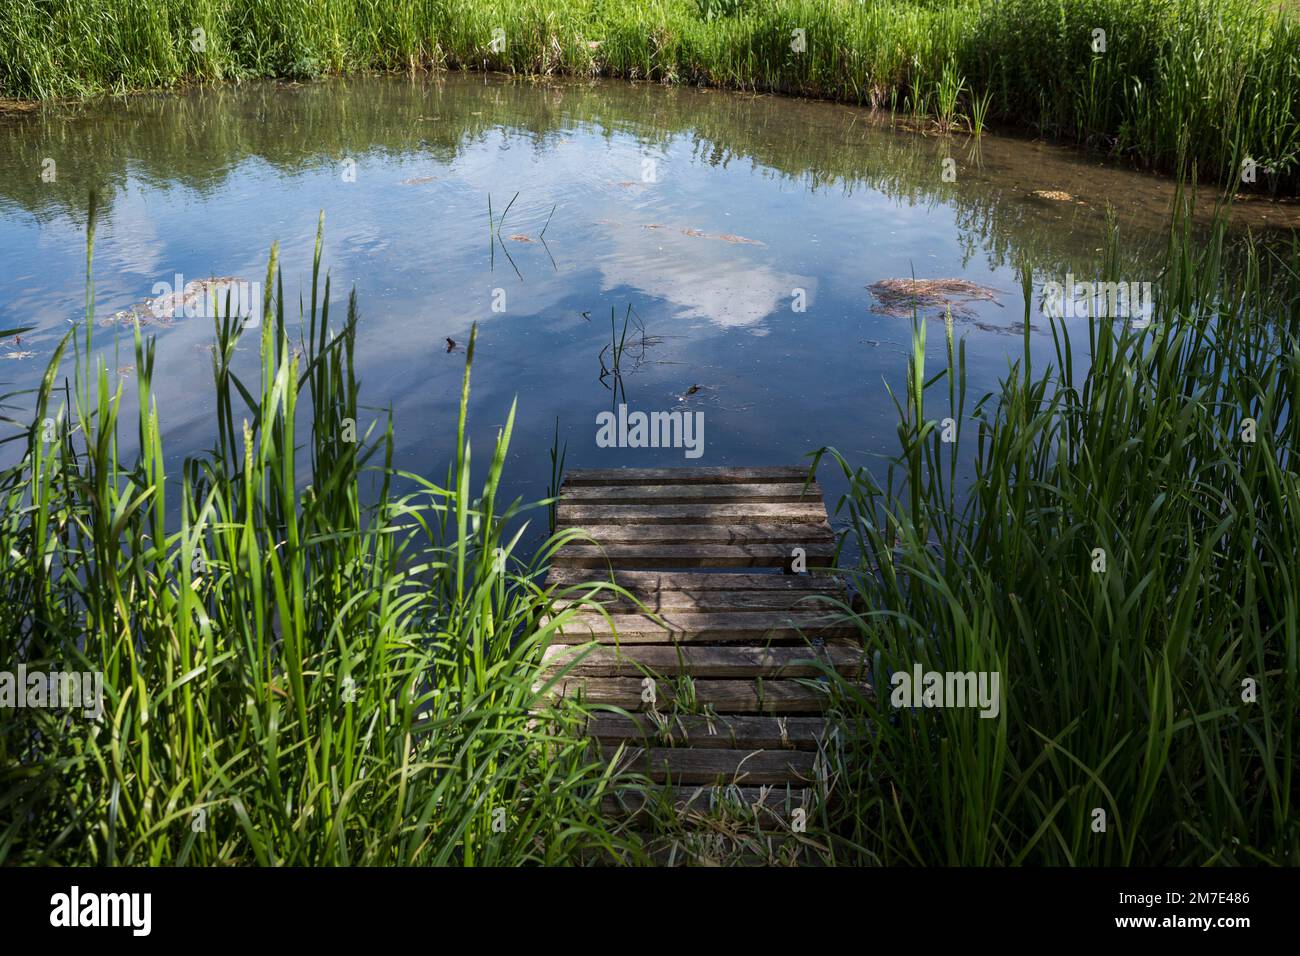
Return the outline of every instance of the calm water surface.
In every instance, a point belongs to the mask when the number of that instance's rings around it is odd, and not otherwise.
[[[1148,279],[1174,189],[1168,182],[1109,168],[1049,147],[986,136],[976,152],[968,141],[890,130],[860,110],[831,104],[612,82],[545,84],[450,76],[438,80],[364,79],[301,86],[269,84],[51,108],[0,123],[0,328],[33,324],[37,329],[0,347],[0,391],[34,387],[60,337],[84,310],[85,195],[93,184],[103,197],[95,254],[97,345],[129,394],[134,383],[131,331],[110,317],[151,295],[155,283],[220,275],[262,280],[269,246],[279,240],[290,315],[308,292],[317,214],[326,216],[324,256],[340,321],[349,288],[359,295],[358,370],[369,421],[394,409],[398,466],[434,477],[443,475],[454,445],[458,393],[470,323],[480,323],[471,409],[472,441],[481,466],[514,398],[520,405],[506,473],[508,495],[544,496],[556,419],[571,467],[793,462],[827,444],[866,464],[896,449],[895,412],[885,388],[903,388],[912,322],[877,311],[868,284],[887,278],[963,278],[994,289],[995,300],[972,302],[955,327],[967,340],[971,401],[993,387],[1021,348],[1025,310],[1015,263],[1029,264],[1036,282],[1090,273],[1103,243],[1106,204],[1116,207],[1132,280]],[[180,318],[146,327],[158,335],[156,390],[171,471],[213,442],[209,320]],[[624,359],[623,389],[631,409],[703,411],[705,454],[689,461],[680,449],[604,449],[596,447],[596,415],[614,404],[613,382],[600,376],[612,308],[621,321],[630,304],[641,324]],[[1036,363],[1050,360],[1052,341],[1036,301],[1029,316]],[[943,359],[942,323],[929,311],[931,369]],[[498,218],[516,193],[497,245],[489,242],[488,201]],[[251,341],[238,366],[247,381],[256,381],[256,347]],[[1267,229],[1281,213],[1260,207],[1248,224]],[[1067,191],[1075,201],[1037,199],[1034,190]],[[943,160],[956,159],[957,181],[943,181]],[[843,485],[825,473],[832,502]],[[52,158],[57,180],[41,181]]]

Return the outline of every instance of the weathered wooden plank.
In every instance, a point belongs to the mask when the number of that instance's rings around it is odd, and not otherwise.
[[[828,690],[817,681],[775,680],[705,680],[693,680],[690,690],[682,693],[697,707],[711,707],[719,713],[817,713],[825,707]],[[586,678],[565,676],[554,681],[549,692],[554,696],[569,698],[581,697],[586,703],[613,706],[630,711],[650,710],[651,704],[642,700],[644,687],[642,677]],[[682,689],[667,680],[655,681],[655,707],[663,708],[673,703]]]
[[[732,591],[745,590],[787,590],[829,593],[837,591],[838,586],[835,577],[790,574],[741,573],[709,573],[618,571],[596,574],[589,570],[553,568],[547,573],[546,587],[565,587],[587,584],[593,581],[611,582],[635,594],[649,594],[678,589]]]
[[[813,780],[815,754],[802,751],[763,751],[680,748],[629,749],[617,760],[620,769],[645,775],[654,780],[668,781],[679,784],[704,784],[718,781],[748,785],[771,785],[804,782]],[[607,759],[614,760],[617,748],[603,747],[602,754]]]
[[[708,716],[672,715],[658,720],[648,715],[623,715],[602,712],[588,719],[587,735],[604,743],[626,741],[648,746],[684,746],[708,748],[777,750],[782,749],[816,750],[828,731],[826,721],[822,717],[719,715]]]
[[[648,790],[625,790],[605,796],[602,801],[602,812],[609,817],[619,819],[633,819],[663,811],[679,814],[708,814],[740,811],[770,813],[785,817],[798,808],[810,810],[815,792],[809,787],[783,785],[745,787],[728,785],[724,786],[664,786]]]
[[[730,568],[737,567],[784,567],[792,563],[794,544],[778,544],[724,545],[700,544],[670,545],[657,544],[581,545],[567,545],[557,550],[552,557],[552,566],[597,568],[610,567],[633,569],[644,568],[695,567]],[[807,567],[829,567],[834,555],[834,545],[809,543],[802,546]]]
[[[563,622],[553,638],[553,643],[570,644],[595,640],[601,643],[639,643],[648,644],[684,641],[696,643],[750,641],[756,643],[779,640],[799,640],[805,637],[853,637],[858,631],[852,623],[843,623],[835,613],[786,612],[713,613],[669,612],[656,620],[645,614],[606,615],[580,612]]]
[[[821,501],[802,503],[741,503],[648,505],[644,504],[606,505],[571,504],[561,501],[557,506],[557,526],[604,524],[726,524],[749,523],[821,524],[827,520],[826,508]]]
[[[863,672],[865,652],[860,648],[837,644],[818,647],[782,647],[635,645],[624,647],[603,646],[579,649],[572,646],[553,645],[546,650],[544,661],[553,668],[566,667],[568,676],[610,677],[646,675],[673,676],[690,675],[698,678],[783,677],[816,677],[824,675],[826,666],[846,675],[859,675]]]
[[[622,485],[618,486],[576,486],[563,489],[561,493],[561,503],[579,505],[645,504],[657,506],[671,504],[707,504],[737,502],[778,503],[790,502],[823,503],[822,489],[814,482],[806,486],[801,483],[657,484]]]
[[[831,613],[839,609],[827,602],[838,601],[847,604],[847,594],[833,592],[822,593],[798,590],[771,590],[742,591],[668,590],[641,595],[638,602],[613,592],[598,592],[594,603],[563,599],[552,602],[556,611],[576,607],[592,610],[603,608],[611,614],[663,613],[670,611],[733,612],[788,610]]]
[[[792,466],[740,467],[619,468],[613,469],[577,469],[565,471],[563,486],[618,485],[652,483],[705,483],[802,482],[809,474],[808,467]]]
[[[718,524],[698,525],[676,524],[593,525],[565,527],[565,531],[577,531],[586,537],[575,539],[574,544],[582,544],[588,538],[602,545],[640,543],[651,545],[703,543],[714,544],[742,544],[787,543],[791,545],[832,543],[835,534],[827,522],[803,524],[751,524],[729,525]]]

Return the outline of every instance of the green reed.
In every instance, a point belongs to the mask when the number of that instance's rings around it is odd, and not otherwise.
[[[917,323],[906,393],[897,397],[900,449],[879,475],[830,451],[850,485],[838,508],[863,559],[851,576],[860,599],[856,613],[877,688],[873,699],[840,682],[843,715],[852,719],[835,755],[836,774],[848,798],[833,825],[850,858],[897,864],[1294,865],[1300,861],[1300,820],[1295,803],[1300,723],[1300,453],[1300,315],[1295,308],[1300,246],[1279,255],[1250,252],[1240,265],[1227,266],[1222,224],[1204,245],[1194,244],[1185,216],[1174,221],[1150,326],[1093,317],[1084,342],[1052,319],[1053,362],[1034,368],[1028,343],[995,392],[972,403],[966,397],[966,349],[948,327],[937,370],[927,369],[927,326]],[[893,706],[891,675],[920,662],[926,671],[1000,671],[1002,707],[995,719],[964,708],[929,709]],[[1031,278],[1024,276],[1026,326],[1033,312]],[[1107,255],[1097,273],[1113,279],[1114,256]],[[952,419],[956,441],[944,441],[944,419]]]
[[[456,460],[444,485],[392,469],[392,418],[365,421],[352,356],[361,319],[354,296],[340,321],[321,264],[318,232],[309,307],[290,323],[274,248],[267,268],[261,325],[225,315],[214,319],[212,451],[169,466],[153,395],[154,345],[135,332],[137,422],[119,420],[124,394],[94,352],[89,273],[94,227],[93,202],[88,240],[88,320],[61,343],[45,375],[22,463],[0,475],[0,575],[7,598],[0,610],[0,658],[6,669],[102,671],[105,713],[99,721],[61,710],[6,710],[0,725],[0,862],[15,864],[505,864],[567,861],[584,848],[622,845],[597,814],[606,770],[581,741],[582,711],[572,707],[541,720],[540,659],[550,635],[572,611],[556,612],[531,579],[560,541],[548,541],[533,560],[516,553],[524,509],[496,498],[514,416],[499,433],[483,483],[471,488],[471,451],[465,431],[474,336],[471,332],[460,404]],[[235,368],[236,349],[260,356],[254,379]],[[118,457],[125,427],[133,430],[134,461]],[[68,388],[57,386],[69,353],[77,363]]]

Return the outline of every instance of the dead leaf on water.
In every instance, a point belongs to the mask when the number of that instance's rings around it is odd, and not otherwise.
[[[513,241],[527,243],[532,243],[533,241],[530,237],[524,234],[513,234],[508,236],[509,239]]]

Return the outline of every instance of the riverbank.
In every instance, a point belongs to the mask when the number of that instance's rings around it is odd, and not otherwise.
[[[520,74],[607,76],[816,96],[894,110],[934,127],[979,129],[988,124],[1085,146],[1155,170],[1191,169],[1220,183],[1239,182],[1243,162],[1249,167],[1245,188],[1295,194],[1300,146],[1300,29],[1292,15],[1266,0],[932,0],[891,0],[864,5],[850,0],[673,0],[647,5],[596,0],[430,0],[388,4],[341,0],[325,5],[203,0],[58,0],[48,7],[10,5],[0,12],[0,96],[29,100],[267,77],[303,78],[374,70],[481,69]]]

